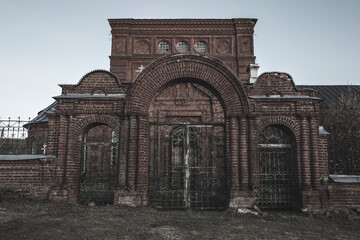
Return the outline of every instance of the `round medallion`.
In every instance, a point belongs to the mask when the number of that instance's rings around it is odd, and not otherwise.
[[[231,48],[229,40],[223,39],[218,41],[217,40],[216,46],[216,50],[221,53],[226,53],[230,52],[230,46]]]
[[[135,42],[135,49],[136,53],[145,54],[149,53],[150,48],[149,43],[148,41],[144,40],[139,40]]]

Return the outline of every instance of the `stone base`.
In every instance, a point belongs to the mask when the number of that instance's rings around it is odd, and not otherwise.
[[[140,194],[136,192],[125,192],[121,190],[115,190],[114,197],[114,204],[117,205],[122,205],[134,207],[137,207],[142,205],[142,198]]]
[[[229,207],[232,208],[251,208],[255,205],[257,197],[252,197],[246,196],[248,197],[234,197],[230,200]]]
[[[49,193],[49,198],[50,200],[67,201],[69,198],[69,194],[68,190],[64,189],[53,189],[55,190],[50,190]]]
[[[321,193],[320,191],[312,190],[306,190],[302,192],[302,209],[306,209],[310,210],[321,209],[322,207],[322,198]]]

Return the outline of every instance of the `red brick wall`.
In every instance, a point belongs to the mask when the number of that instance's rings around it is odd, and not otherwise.
[[[360,184],[358,183],[330,183],[328,187],[328,194],[329,198],[330,208],[340,208],[359,209],[360,207]]]
[[[49,189],[54,185],[55,177],[55,159],[35,159],[31,160],[24,160],[8,161],[0,160],[0,189],[13,190],[13,191],[22,192],[23,194],[38,197],[44,199],[48,197]]]

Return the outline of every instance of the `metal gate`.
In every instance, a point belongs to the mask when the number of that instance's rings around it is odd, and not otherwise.
[[[222,125],[151,125],[150,138],[150,151],[149,200],[153,206],[161,208],[183,208],[206,209],[222,209],[225,205],[225,180],[224,157],[224,129]]]
[[[260,196],[261,194],[259,205],[264,208],[290,208],[294,207],[294,192],[292,168],[292,155],[291,144],[289,144],[288,138],[284,138],[283,130],[273,127],[267,130],[268,134],[265,133],[265,138],[271,141],[264,141],[258,145],[259,149],[259,167],[260,189]]]
[[[79,203],[86,205],[89,203],[93,202],[98,205],[114,204],[114,190],[116,183],[116,174],[117,172],[115,164],[116,154],[116,140],[114,132],[108,126],[96,126],[93,131],[91,130],[84,136],[83,151],[83,157],[81,166],[80,187]]]

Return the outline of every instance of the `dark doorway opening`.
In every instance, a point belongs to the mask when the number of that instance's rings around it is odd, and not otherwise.
[[[117,152],[116,145],[117,140],[116,139],[115,134],[111,128],[105,125],[97,125],[88,130],[88,132],[84,135],[82,160],[81,165],[80,188],[79,203],[86,205],[92,202],[98,205],[114,204],[114,189],[116,185],[116,180],[117,170],[115,161]]]

